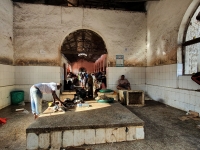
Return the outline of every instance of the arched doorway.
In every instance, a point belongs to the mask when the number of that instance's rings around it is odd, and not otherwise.
[[[72,64],[72,72],[76,73],[76,75],[79,71],[79,68],[83,67],[89,72],[94,72],[94,64],[96,60],[100,58],[103,54],[107,54],[107,51],[106,46],[102,37],[95,32],[87,29],[79,29],[81,30],[77,30],[69,34],[64,40],[61,48],[61,52]]]

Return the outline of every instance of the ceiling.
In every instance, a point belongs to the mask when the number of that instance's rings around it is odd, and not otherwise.
[[[75,62],[81,59],[88,60],[86,61],[94,62],[103,54],[107,54],[107,50],[105,44],[103,40],[99,35],[92,31],[88,30],[85,30],[81,29],[83,30],[78,30],[68,35],[65,39],[62,46],[61,51],[65,56],[71,63]],[[158,0],[11,0],[14,2],[20,2],[34,4],[54,5],[58,6],[69,7],[73,7],[92,8],[105,9],[114,10],[131,11],[146,12],[146,2],[149,1],[160,1]],[[83,56],[81,57],[77,55],[82,52],[83,52],[88,55],[87,56]]]
[[[105,9],[118,10],[131,11],[135,11],[146,12],[146,10],[145,6],[147,1],[160,1],[158,0],[11,0],[14,2],[20,2],[40,4],[53,5],[63,6],[72,7],[79,7],[92,8]]]
[[[94,62],[103,54],[107,54],[107,50],[104,42],[102,38],[96,33],[90,30],[82,29],[81,29],[69,34],[65,39],[62,45],[61,49],[61,53],[64,54],[67,59],[71,62],[75,62],[81,59],[84,59],[90,62]],[[81,53],[83,53],[87,55],[88,56],[77,56]]]

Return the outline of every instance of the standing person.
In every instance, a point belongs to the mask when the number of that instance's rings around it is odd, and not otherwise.
[[[121,75],[121,79],[118,80],[118,84],[117,89],[120,90],[131,90],[130,83],[126,78],[125,80],[125,75]]]
[[[91,98],[93,97],[93,78],[91,74],[88,74],[88,83],[87,81],[88,85],[88,97]]]
[[[56,94],[56,90],[59,90],[61,88],[62,84],[61,83],[57,83],[51,82],[49,83],[42,83],[34,84],[30,89],[31,106],[32,112],[34,115],[35,119],[39,116],[42,110],[42,100],[43,94],[46,94],[51,93],[52,95],[54,100],[53,101],[55,104],[55,100],[61,101]]]
[[[106,74],[104,70],[102,73],[101,80],[102,78],[102,88],[105,88],[105,90],[107,86],[106,79]]]
[[[86,88],[88,81],[88,75],[86,71],[84,74],[85,83],[84,84],[85,89]]]
[[[84,87],[85,83],[85,77],[82,73],[81,75],[81,86]]]

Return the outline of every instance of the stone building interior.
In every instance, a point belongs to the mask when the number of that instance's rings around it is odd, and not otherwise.
[[[0,0],[0,102],[0,144],[0,149],[13,150],[23,149],[32,150],[40,149],[63,150],[71,149],[130,150],[134,149],[143,150],[149,149],[153,150],[200,149],[200,72],[200,0]],[[61,101],[71,100],[77,96],[77,92],[84,90],[87,94],[82,98],[89,107],[83,107],[84,105],[74,105],[56,113],[50,106],[53,99],[52,94],[44,94],[42,106],[43,113],[39,118],[34,119],[31,109],[30,88],[37,83],[50,83],[48,82],[62,83],[62,89],[55,91]],[[122,74],[129,81],[131,90],[121,90],[116,87]],[[101,74],[99,80],[92,80],[92,86],[81,83],[81,75],[85,73],[97,77]],[[113,102],[99,102],[96,98],[107,96],[98,91],[111,90],[110,96]],[[94,90],[94,81],[101,87],[95,94]],[[15,104],[15,99],[22,98],[20,103]]]

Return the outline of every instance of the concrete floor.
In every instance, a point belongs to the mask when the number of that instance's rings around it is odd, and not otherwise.
[[[151,100],[144,102],[146,103],[144,107],[126,107],[130,110],[145,122],[145,140],[141,140],[129,142],[114,143],[106,144],[82,146],[86,148],[90,148],[93,150],[155,150],[200,150],[200,129],[196,128],[197,125],[200,125],[200,121],[190,120],[182,121],[177,118],[185,115],[185,112]],[[30,111],[30,103],[26,103],[26,106],[9,106],[1,110],[0,111],[0,118],[8,118],[7,123],[3,125],[0,125],[0,150],[22,150],[26,149],[26,129],[30,124],[34,122],[33,116]],[[15,108],[25,108],[30,113],[24,112],[15,112]],[[47,104],[44,102],[44,109],[47,109]]]

